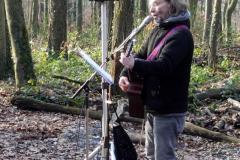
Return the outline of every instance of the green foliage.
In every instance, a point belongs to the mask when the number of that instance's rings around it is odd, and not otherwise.
[[[73,100],[69,98],[75,93],[75,89],[79,87],[79,85],[72,82],[66,82],[65,80],[53,78],[53,75],[58,75],[66,77],[70,79],[78,81],[83,83],[95,72],[83,59],[72,52],[68,52],[68,60],[66,60],[64,55],[61,55],[57,58],[50,57],[47,52],[43,51],[33,50],[32,55],[35,65],[34,64],[35,73],[37,77],[37,84],[35,87],[33,81],[29,80],[28,84],[22,88],[22,94],[32,97],[39,100],[43,100],[46,102],[59,103],[57,104],[68,105],[81,106],[84,100],[81,95],[80,95]],[[77,46],[76,45],[73,47],[79,47],[83,49],[91,58],[99,64],[101,64],[101,53],[100,49],[96,44],[96,38],[89,37],[85,37],[85,39],[83,38],[80,40],[91,42],[91,44],[84,44]],[[93,80],[94,82],[89,84],[90,87],[94,88],[101,83],[97,83],[96,84],[96,80],[100,82],[100,79],[98,75],[96,75]],[[72,32],[74,33],[70,33],[69,39],[73,41],[82,36],[81,34],[78,38],[76,32]],[[62,93],[56,93],[60,91]],[[71,51],[72,48],[69,47]]]
[[[191,84],[194,84],[201,85],[209,81],[210,77],[212,77],[213,76],[213,72],[211,68],[207,67],[201,67],[194,64],[193,63],[191,70]]]
[[[71,32],[68,34],[68,38],[69,44],[71,44],[73,47],[88,48],[94,49],[99,48],[100,44],[99,38],[97,37],[100,37],[99,27],[93,25],[83,30],[81,34],[80,35],[77,31]]]
[[[230,64],[231,64],[230,60],[226,57],[224,57],[222,61],[220,63],[220,67],[226,71],[230,69]]]
[[[37,76],[40,83],[47,83],[51,82],[51,79],[53,80],[53,83],[57,83],[56,79],[50,78],[54,75],[62,75],[68,77],[68,78],[77,80],[81,81],[85,81],[93,72],[89,65],[84,62],[82,58],[78,57],[73,53],[69,53],[69,60],[67,61],[63,58],[59,57],[58,59],[48,59],[48,56],[46,52],[35,52],[34,51],[33,56],[35,63],[35,72]],[[95,51],[97,52],[92,52],[90,56],[94,59],[99,62],[99,50]],[[88,50],[87,48],[85,52],[90,53]]]
[[[236,44],[240,44],[240,34],[238,33],[237,33],[233,35],[237,36],[234,38],[236,39],[234,39]]]
[[[204,52],[202,48],[198,47],[197,46],[194,50],[194,56],[195,58],[200,57],[202,56]]]

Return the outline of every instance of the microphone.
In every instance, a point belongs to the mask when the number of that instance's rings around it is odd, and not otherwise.
[[[150,16],[145,17],[141,24],[136,28],[139,30],[140,30],[147,25],[153,20],[153,17],[149,15]]]
[[[137,34],[141,31],[139,30],[141,30],[153,20],[153,17],[149,15],[150,16],[145,17],[141,24],[131,32],[129,36],[120,44],[118,48],[115,49],[113,53],[115,53],[119,51],[124,48],[124,47],[129,41],[130,40]]]

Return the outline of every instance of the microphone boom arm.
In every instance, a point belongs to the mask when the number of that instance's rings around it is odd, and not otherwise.
[[[113,54],[118,52],[123,49],[126,44],[136,36],[134,35],[137,35],[143,27],[144,27],[148,24],[153,20],[153,17],[151,16],[147,16],[139,26],[133,30],[127,38],[113,51]]]

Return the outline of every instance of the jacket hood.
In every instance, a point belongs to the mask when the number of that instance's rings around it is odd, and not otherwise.
[[[189,21],[189,20],[191,16],[190,12],[188,10],[186,11],[182,11],[179,15],[175,16],[172,16],[163,21],[159,20],[157,20],[155,21],[157,25],[157,26],[161,27],[165,27],[173,25],[171,24],[176,24],[184,22]],[[189,25],[188,26],[189,28]]]

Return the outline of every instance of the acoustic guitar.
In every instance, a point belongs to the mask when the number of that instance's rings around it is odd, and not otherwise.
[[[127,92],[129,103],[129,115],[132,117],[140,118],[144,118],[144,107],[142,98],[141,93],[142,95],[143,83],[143,78],[135,73],[134,73],[130,70],[128,70],[128,75],[130,84],[128,89]],[[126,51],[126,55],[127,57],[131,54],[134,42],[132,39],[128,44],[127,47]]]

